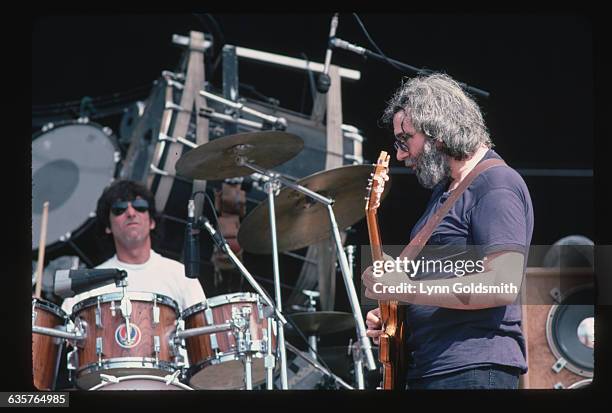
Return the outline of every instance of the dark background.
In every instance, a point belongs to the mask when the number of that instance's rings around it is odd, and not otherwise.
[[[593,163],[593,65],[592,23],[588,16],[573,15],[479,14],[375,14],[361,13],[360,17],[373,39],[386,55],[414,66],[443,71],[458,80],[492,93],[488,99],[477,97],[498,153],[514,168],[592,169]],[[224,38],[206,16],[189,14],[149,15],[46,16],[33,19],[32,40],[32,110],[46,105],[121,92],[142,86],[141,99],[146,98],[146,88],[165,70],[173,70],[178,64],[182,50],[171,42],[172,34],[188,35],[191,29],[214,35],[215,51],[220,50],[221,42],[301,58],[303,53],[312,61],[323,62],[331,14],[232,14],[212,13]],[[386,102],[399,84],[402,74],[387,64],[336,49],[331,63],[361,71],[361,81],[344,80],[342,85],[344,122],[359,127],[368,141],[363,145],[365,158],[375,160],[380,149],[390,151],[390,132],[376,125]],[[551,244],[564,235],[581,234],[593,239],[592,198],[592,177],[525,177],[533,200],[536,218],[532,244]],[[280,100],[280,106],[309,114],[312,104],[306,73],[240,59],[239,68],[240,82],[254,85],[260,93]],[[413,175],[395,175],[390,199],[384,203],[379,213],[385,243],[402,243],[421,212],[429,192],[419,187]],[[352,14],[340,13],[337,37],[374,50]],[[94,119],[117,132],[121,115]],[[221,65],[215,72],[206,76],[216,87],[221,88]]]
[[[496,150],[510,165],[522,172],[534,203],[535,223],[532,244],[550,244],[567,235],[578,234],[594,239],[594,177],[533,176],[526,169],[592,169],[594,160],[594,102],[593,21],[589,15],[557,14],[406,14],[358,13],[370,35],[387,56],[411,65],[445,72],[457,80],[490,92],[490,98],[475,97],[481,107]],[[142,101],[147,96],[148,88],[162,71],[176,69],[182,52],[171,40],[173,34],[188,36],[191,29],[214,35],[214,58],[225,43],[323,63],[332,13],[268,14],[237,14],[211,13],[214,22],[203,14],[38,16],[32,19],[32,134],[36,133],[54,105],[63,102],[79,102],[85,95],[93,98],[140,88],[133,95]],[[377,125],[385,104],[400,83],[402,73],[387,64],[336,49],[331,63],[361,71],[360,81],[343,80],[343,123],[357,126],[365,135],[364,158],[374,162],[380,150],[392,151],[391,132]],[[239,67],[240,82],[250,84],[263,94],[279,100],[281,107],[309,114],[312,105],[307,73],[241,60]],[[430,193],[418,185],[413,174],[392,174],[393,189],[378,213],[385,244],[405,244],[412,225],[421,214]],[[336,36],[375,51],[352,14],[341,13]],[[348,241],[356,245],[368,244],[365,221],[360,221]],[[337,311],[349,311],[343,282],[337,278]],[[98,123],[118,131],[121,114],[93,119]],[[215,87],[221,88],[221,64],[216,71],[205,76]],[[262,275],[271,278],[271,264],[266,264]],[[62,113],[62,118],[79,116]],[[394,159],[391,167],[401,167]],[[330,344],[340,344],[338,340],[330,339]]]

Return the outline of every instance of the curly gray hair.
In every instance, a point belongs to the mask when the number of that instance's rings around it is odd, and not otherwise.
[[[463,91],[459,84],[446,74],[438,73],[426,76],[420,76],[407,80],[403,80],[401,85],[387,104],[381,120],[386,124],[391,124],[394,115],[402,110],[410,115],[415,128],[435,140],[443,143],[442,151],[448,155],[458,160],[465,159],[474,154],[478,147],[482,144],[490,148],[494,146],[491,140],[479,107],[469,94]]]

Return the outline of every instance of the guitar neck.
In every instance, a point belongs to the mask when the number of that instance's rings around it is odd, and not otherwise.
[[[383,260],[383,255],[382,244],[378,222],[377,216],[376,212],[368,211],[366,218],[368,230],[371,252],[372,257],[373,261]]]

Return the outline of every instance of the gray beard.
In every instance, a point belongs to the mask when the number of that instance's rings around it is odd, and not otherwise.
[[[426,140],[424,144],[423,151],[417,160],[415,173],[418,181],[423,187],[430,189],[450,175],[450,169],[445,154],[437,149],[429,140]]]

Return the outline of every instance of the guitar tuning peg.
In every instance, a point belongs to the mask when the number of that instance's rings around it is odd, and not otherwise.
[[[370,177],[373,177],[374,175],[374,173],[370,173]]]

